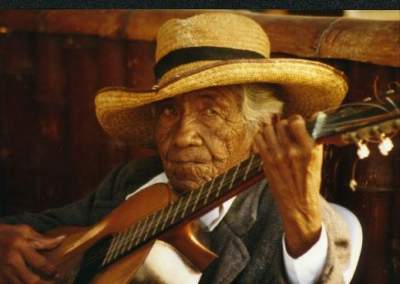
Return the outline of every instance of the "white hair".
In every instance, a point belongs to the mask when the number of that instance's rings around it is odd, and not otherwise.
[[[263,122],[269,121],[272,115],[276,113],[282,113],[283,103],[278,97],[279,89],[276,85],[257,83],[252,83],[250,84],[245,84],[239,85],[239,89],[242,96],[242,102],[241,106],[242,114],[250,126],[256,126]]]

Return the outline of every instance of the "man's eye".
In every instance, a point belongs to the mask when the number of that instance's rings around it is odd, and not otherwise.
[[[176,115],[177,111],[175,107],[171,106],[165,106],[164,108],[163,106],[162,112],[161,110],[162,115],[169,116]]]
[[[205,114],[208,116],[213,116],[218,115],[218,112],[215,110],[211,108],[207,108],[206,110],[205,108]]]

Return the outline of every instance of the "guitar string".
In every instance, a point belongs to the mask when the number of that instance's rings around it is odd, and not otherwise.
[[[138,246],[162,231],[164,227],[168,224],[168,227],[174,223],[166,218],[161,224],[161,230],[154,230],[156,233],[153,232],[147,239],[143,239],[143,235],[154,229],[154,227],[145,228],[147,225],[138,223],[133,227],[143,226],[140,228],[136,228],[142,232],[136,238],[132,239],[126,241],[134,243],[134,246]],[[183,210],[177,210],[178,215],[184,215],[182,214],[187,213],[191,212],[186,210],[191,207],[192,212],[198,208],[193,208],[194,202],[195,204],[197,198],[195,194],[193,198],[188,198],[185,202],[186,205]],[[131,245],[128,250],[126,246],[124,249],[121,249],[122,245],[115,245],[119,251],[108,257],[108,261],[103,265],[105,265],[124,254],[132,248]],[[163,210],[171,209],[171,207],[175,206],[176,202],[162,209],[154,214],[158,214]],[[116,241],[120,242],[124,242],[125,238],[131,238],[127,234],[126,236],[122,236]],[[204,195],[208,193],[203,191],[199,192],[200,198],[204,202]],[[224,187],[226,192],[226,185],[230,184],[230,179],[224,181],[222,187]],[[117,236],[121,234],[125,234],[130,229],[128,228],[123,231],[117,234]],[[203,189],[210,189],[206,185]],[[214,198],[217,198],[221,195],[217,194]],[[233,168],[226,172],[227,172],[238,167],[233,167]],[[259,167],[257,164],[253,169]],[[242,170],[246,171],[247,166]],[[238,166],[239,167],[243,164],[239,164]],[[147,218],[152,216],[150,214]],[[182,219],[186,217],[181,217]],[[185,196],[184,198],[189,196]]]
[[[183,210],[179,210],[179,208],[175,208],[178,201],[176,201],[163,209],[168,211],[167,215],[162,223],[161,228],[157,233],[157,227],[150,226],[144,230],[142,234],[138,235],[139,239],[132,238],[132,237],[128,235],[124,236],[130,239],[127,241],[140,241],[141,239],[146,240],[146,237],[151,230],[155,231],[149,236],[153,236],[164,229],[167,224],[170,225],[174,223],[175,218],[178,213],[182,213],[181,216],[188,211],[185,211],[189,208],[192,210],[191,213],[198,208],[196,206],[200,199],[202,201],[207,202],[208,196],[204,197],[205,194],[208,195],[212,188],[213,182],[207,182],[201,186],[196,197],[196,193],[192,198],[192,194],[189,195],[185,203],[185,207],[183,207]],[[226,172],[227,180],[224,175],[220,180],[224,183],[219,186],[219,190],[222,187],[226,189],[227,182],[231,181],[228,188],[232,188],[233,182],[237,182],[237,175],[238,169],[242,167],[245,163],[241,163]],[[172,208],[175,213],[173,219],[169,219],[168,216]],[[218,198],[221,194],[218,192],[214,192],[214,198]],[[161,211],[154,213],[153,216],[160,215],[160,216],[166,212],[160,213]],[[246,171],[249,165],[245,165],[246,166],[242,169]],[[191,191],[191,193],[195,193],[195,191]],[[145,237],[143,237],[143,233],[145,233]],[[259,167],[258,164],[255,168]],[[233,176],[231,175],[233,170]],[[207,189],[207,192],[203,191]],[[217,177],[214,181],[218,179]],[[124,253],[123,251],[120,253]]]
[[[89,266],[95,262],[99,260],[102,260],[107,252],[103,249],[107,249],[111,246],[111,241],[109,244],[105,244],[98,247],[98,249],[96,253],[92,254],[90,258],[86,260],[86,262],[85,266]],[[260,162],[259,160],[255,160],[253,165],[250,166],[248,173],[248,175],[254,175],[256,170],[260,168]],[[143,244],[144,242],[149,240],[161,232],[159,231],[158,233],[152,234],[148,238],[148,240],[143,240],[141,243],[139,238],[139,243],[135,244],[135,248]],[[222,192],[224,193],[227,189],[229,190],[229,188],[225,188],[231,181],[228,178],[225,182],[224,180],[223,188]],[[245,173],[248,165],[245,165],[247,166],[240,170],[239,171],[237,180],[239,179],[241,175]],[[152,214],[158,214],[162,210],[177,203],[178,203],[179,198],[177,201]],[[115,234],[112,238],[118,237],[121,233],[125,232],[125,230],[128,231],[132,226],[130,226],[123,231]],[[104,264],[104,266],[109,264],[113,262],[114,259],[119,257],[123,254],[127,252],[126,250],[125,252],[121,254],[117,254],[117,256],[113,258],[113,260]],[[186,201],[190,203],[188,204],[189,209],[195,200],[196,199],[191,199]],[[202,198],[206,192],[202,192],[202,197],[200,197],[201,201],[205,200]],[[183,210],[178,210],[178,217],[182,212],[183,214]],[[135,228],[143,219],[133,225]],[[250,158],[245,160],[240,164],[238,166],[242,165],[242,163],[244,163],[249,160],[250,160]],[[180,220],[181,222],[186,216],[182,218],[177,222],[174,223],[178,224]],[[180,198],[181,200],[189,195],[185,195]],[[215,196],[214,199],[215,199],[221,196]],[[232,169],[237,167],[234,167],[227,171],[228,172]],[[131,240],[135,242],[138,240],[134,239],[136,240]],[[102,259],[98,259],[101,255]],[[121,240],[124,237],[120,236]],[[167,225],[169,226],[174,225],[172,224]],[[214,178],[218,180],[218,177]],[[191,213],[193,213],[193,209]],[[147,216],[150,217],[151,215]]]
[[[322,130],[316,138],[320,138],[323,137],[328,134],[332,133],[336,128],[347,124],[352,121],[348,117],[349,115],[347,113],[345,117],[339,117],[341,116],[336,117],[328,114],[327,120],[324,124],[324,128]],[[369,106],[370,108],[366,110],[360,111],[356,113],[352,113],[351,116],[359,115],[364,116],[368,116],[373,111],[380,110],[384,112],[378,115],[385,115],[391,112],[379,105],[372,104],[368,103],[357,103],[357,105],[350,104],[346,105],[342,105],[342,107],[345,106],[351,107],[358,106]],[[336,112],[340,114],[340,111],[347,110],[347,108],[343,108]],[[344,120],[344,118],[346,123],[341,122],[340,120]]]
[[[172,220],[167,217],[162,224],[160,229],[155,227],[149,226],[139,223],[134,227],[143,226],[145,228],[133,228],[142,232],[135,238],[128,234],[125,233],[132,231],[128,228],[122,232],[118,233],[116,241],[125,243],[131,243],[129,246],[125,245],[115,245],[112,247],[117,247],[117,252],[109,254],[108,250],[106,256],[104,259],[103,264],[105,265],[110,262],[129,251],[133,247],[131,246],[136,246],[146,241],[164,229],[167,224],[169,225],[174,224],[175,214]],[[194,206],[198,201],[201,197],[201,201],[205,201],[204,194],[208,194],[212,185],[204,186],[205,184],[201,187],[202,191],[198,195],[194,195],[194,199],[186,199],[185,202],[186,205],[183,210],[176,210],[180,208],[174,208],[175,204],[172,204],[164,209],[170,212],[173,207],[175,212],[184,215],[184,213],[191,213],[188,211],[186,211],[189,206],[192,212],[198,208],[194,208]],[[223,186],[226,191],[227,182],[231,181],[230,182],[229,186],[232,185],[232,170],[234,170],[233,175],[235,176],[237,169],[241,168],[243,174],[243,170],[248,172],[250,169],[249,165],[246,165],[244,162],[226,172],[229,178],[226,183],[224,178],[223,180],[224,182]],[[143,233],[146,237],[151,230],[155,231],[151,234],[150,234],[149,238],[143,237]],[[158,214],[154,214],[149,216],[151,218]],[[215,198],[219,197],[219,194],[215,195],[214,191]],[[160,213],[160,218],[165,212]],[[253,169],[259,167],[257,164]],[[207,192],[203,191],[207,188]],[[124,236],[120,237],[122,233]]]
[[[205,201],[204,196],[204,194],[209,194],[212,188],[212,182],[207,182],[202,185],[199,190],[197,196],[195,194],[192,199],[191,195],[181,198],[182,202],[182,199],[189,198],[188,199],[185,204],[184,210],[181,210],[177,211],[177,208],[174,208],[173,207],[179,202],[178,200],[163,209],[167,211],[167,208],[169,213],[172,207],[174,209],[175,214],[173,216],[173,221],[177,214],[179,213],[183,213],[188,209],[189,205],[193,205],[192,202],[193,199],[196,206],[197,202],[198,204],[200,197],[202,201]],[[241,167],[244,163],[237,166],[236,166],[227,171],[227,176],[231,182],[232,184],[232,177],[228,173],[234,169],[235,171],[232,175],[236,176],[235,174],[237,169]],[[147,229],[146,234],[148,234],[153,228],[154,230],[153,234],[154,236],[156,230],[156,226],[152,226],[148,228]],[[159,215],[161,216],[164,212],[160,214],[161,210],[152,215]],[[224,183],[221,187],[226,187],[225,179],[221,179]],[[126,237],[131,238],[129,241],[134,241],[135,239],[130,236],[126,235]],[[191,191],[191,193],[195,193],[197,191]],[[165,222],[162,223],[164,223],[161,227],[165,226]],[[203,192],[206,188],[207,192]],[[214,179],[214,182],[217,178],[218,180],[218,177]],[[165,218],[165,220],[169,219],[170,218]],[[191,206],[193,212],[193,206]],[[248,165],[245,166],[248,167]]]
[[[110,243],[98,247],[97,253],[91,255],[91,256],[92,257],[87,260],[87,266],[91,266],[90,265],[98,260],[104,260],[104,257],[106,253],[107,253],[110,246]],[[124,251],[126,252],[119,252],[114,256],[106,263],[101,265],[102,267],[111,263],[116,259],[117,259],[122,255],[128,251]],[[141,238],[137,239],[139,240],[135,239],[131,241],[137,243],[134,247],[137,247],[144,243],[144,242],[148,240],[144,240],[140,242]],[[150,239],[156,235],[161,232],[156,232],[158,233],[152,235],[147,239]],[[190,205],[192,205],[193,201],[194,200],[188,200]],[[184,211],[179,209],[179,213],[183,213]],[[185,213],[189,212],[190,211],[186,211]],[[101,259],[97,258],[101,257]],[[136,241],[140,240],[139,241],[139,242]],[[169,220],[164,220],[167,221]],[[176,222],[177,223],[180,221]],[[170,223],[169,226],[171,225]]]

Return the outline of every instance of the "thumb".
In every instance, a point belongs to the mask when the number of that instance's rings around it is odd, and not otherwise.
[[[67,236],[63,235],[61,236],[56,237],[52,238],[46,237],[41,237],[31,241],[31,243],[32,247],[38,250],[49,250],[54,248],[61,244],[61,243],[65,238]]]

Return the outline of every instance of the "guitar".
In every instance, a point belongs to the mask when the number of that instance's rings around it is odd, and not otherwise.
[[[194,220],[234,196],[247,189],[264,178],[261,158],[256,154],[252,154],[249,158],[208,182],[204,183],[200,188],[177,197],[168,184],[155,184],[129,198],[98,223],[90,227],[62,227],[47,233],[51,236],[68,235],[62,244],[44,255],[60,270],[61,278],[57,283],[129,283],[149,252],[155,240],[160,239],[169,243],[189,259],[192,265],[200,271],[204,270],[211,261],[217,256],[200,243],[195,236],[196,227]],[[380,142],[387,146],[389,136],[400,130],[400,91],[387,93],[382,104],[360,103],[345,105],[334,111],[319,112],[315,119],[307,122],[307,129],[317,143],[342,145],[356,143],[362,150],[365,141]],[[382,154],[388,154],[387,149],[382,145]]]

